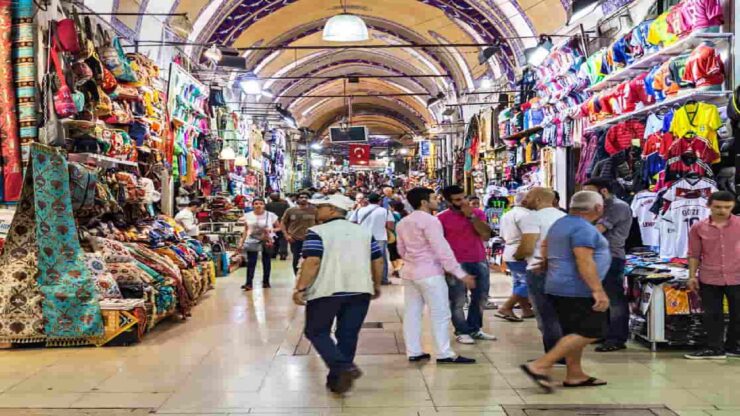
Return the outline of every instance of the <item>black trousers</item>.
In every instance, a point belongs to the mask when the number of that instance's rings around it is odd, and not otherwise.
[[[291,250],[292,254],[292,264],[294,272],[297,276],[298,271],[298,267],[301,256],[302,249],[304,241],[302,240],[294,240],[290,245]]]
[[[709,348],[720,350],[737,350],[740,346],[737,341],[740,341],[740,285],[728,286],[718,286],[701,283],[700,288],[700,294],[704,311],[704,325],[707,332],[707,343]],[[730,321],[725,340],[725,324],[723,308],[723,300],[726,295],[728,301]]]
[[[284,233],[281,230],[276,233],[276,249],[273,250],[272,257],[274,260],[279,255],[281,259],[287,258],[288,252],[288,243]]]
[[[352,367],[355,356],[359,334],[369,308],[370,300],[370,294],[362,294],[358,295],[324,297],[309,301],[306,306],[306,319],[304,333],[306,337],[312,344],[330,370],[328,378],[332,378],[341,371]],[[336,329],[335,333],[336,343],[331,336],[331,329],[336,318]]]
[[[260,252],[247,252],[247,268],[246,285],[252,286],[256,270],[257,264],[257,260],[260,255]],[[271,258],[269,254],[262,252],[261,258],[262,262],[263,274],[263,285],[270,285],[271,263]]]

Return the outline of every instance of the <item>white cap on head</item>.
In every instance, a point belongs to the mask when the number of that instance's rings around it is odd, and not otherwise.
[[[604,206],[604,201],[602,195],[596,192],[592,191],[579,191],[572,196],[570,203],[570,208],[573,209],[583,211],[591,211],[595,210],[596,206]]]
[[[318,206],[323,205],[330,205],[345,211],[351,210],[355,203],[352,199],[340,194],[334,194],[322,199],[312,199],[308,201],[310,204]]]

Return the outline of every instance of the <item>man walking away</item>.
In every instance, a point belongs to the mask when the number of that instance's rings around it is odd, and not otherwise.
[[[529,299],[533,306],[539,329],[542,334],[545,352],[551,350],[562,336],[562,332],[556,313],[545,292],[545,273],[537,270],[539,264],[543,262],[541,248],[544,241],[552,224],[566,215],[558,208],[554,207],[553,203],[555,195],[551,189],[536,187],[531,189],[522,204],[531,210],[530,214],[525,217],[521,222],[522,237],[519,246],[514,254],[514,258],[518,261],[526,260],[528,265],[526,274]]]
[[[297,206],[289,209],[285,213],[282,218],[283,228],[286,239],[290,245],[291,251],[293,258],[292,264],[294,272],[297,276],[299,261],[301,257],[301,252],[306,235],[309,228],[315,225],[316,221],[316,208],[308,204],[309,196],[308,192],[299,192],[297,199]]]
[[[425,188],[414,188],[408,192],[407,198],[415,210],[399,222],[398,229],[398,252],[404,260],[401,276],[404,281],[404,292],[405,310],[403,324],[407,355],[410,362],[416,362],[430,359],[432,355],[423,352],[421,343],[423,310],[425,304],[429,307],[433,334],[437,348],[437,364],[466,364],[475,363],[474,359],[457,356],[451,347],[448,328],[451,315],[450,310],[448,286],[444,276],[446,271],[462,281],[470,289],[475,288],[475,277],[467,274],[456,260],[450,247],[444,237],[442,225],[431,213],[437,209],[437,203],[432,190]]]
[[[266,205],[266,210],[275,214],[278,218],[282,219],[285,213],[290,207],[287,201],[281,199],[280,194],[275,192],[269,195],[270,201]],[[288,244],[281,225],[281,230],[276,232],[277,242],[277,249],[272,254],[273,259],[279,255],[281,260],[286,260],[288,252]]]
[[[521,222],[530,212],[527,208],[521,205],[526,196],[526,191],[519,191],[515,197],[515,206],[509,211],[503,215],[500,221],[501,236],[505,242],[503,258],[512,275],[513,285],[513,293],[501,307],[497,311],[494,316],[512,322],[523,322],[522,318],[531,318],[534,317],[528,297],[528,293],[526,281],[526,269],[527,263],[523,261],[518,261],[513,257],[522,239]],[[520,305],[522,309],[522,317],[519,317],[512,311],[516,304]]]
[[[468,294],[468,290],[463,282],[453,276],[448,278],[450,302],[453,323],[458,342],[464,344],[474,344],[476,339],[481,340],[496,340],[495,336],[483,332],[483,312],[488,299],[488,293],[490,286],[490,274],[484,242],[491,238],[491,229],[486,220],[485,213],[479,209],[472,208],[461,187],[455,185],[444,188],[443,195],[449,205],[448,209],[440,213],[437,217],[443,228],[445,238],[451,247],[456,259],[466,273],[475,277],[475,288],[471,290],[471,299],[466,319],[464,308]]]
[[[632,213],[630,205],[616,197],[612,192],[612,180],[601,178],[593,178],[586,183],[584,189],[600,193],[604,200],[604,214],[596,225],[597,229],[604,235],[609,243],[612,260],[608,273],[604,281],[604,287],[610,299],[609,320],[609,328],[604,343],[596,348],[596,352],[611,352],[626,349],[626,345],[629,335],[629,306],[624,287],[624,275],[626,260],[625,244],[630,232],[632,221]]]
[[[707,332],[708,345],[705,350],[685,355],[686,359],[722,359],[727,356],[736,358],[740,356],[740,217],[732,215],[735,204],[734,194],[724,191],[712,193],[708,201],[711,213],[709,218],[693,225],[689,234],[689,289],[700,294],[704,311],[704,326]],[[726,339],[723,306],[723,297],[726,297],[729,305],[730,321]]]
[[[381,201],[381,196],[376,193],[371,193],[367,198],[368,205],[358,208],[350,217],[350,221],[360,225],[371,232],[381,249],[385,263],[384,262],[382,285],[391,285],[388,275],[387,250],[388,246],[388,232],[393,232],[395,225],[395,221],[391,212],[379,205]]]
[[[382,198],[382,202],[381,206],[386,209],[389,210],[391,209],[391,204],[394,199],[394,194],[393,187],[389,186],[390,185],[386,185],[382,187],[383,196]]]
[[[571,388],[606,385],[605,381],[589,376],[583,371],[581,363],[584,348],[604,335],[609,300],[601,283],[608,271],[611,259],[608,242],[592,224],[600,218],[603,212],[603,198],[596,192],[582,191],[575,194],[571,200],[570,214],[556,221],[551,227],[542,248],[542,255],[546,260],[543,266],[547,271],[545,290],[554,306],[564,335],[550,351],[540,358],[528,364],[520,365],[521,370],[546,392],[552,392],[553,386],[549,374],[554,364],[565,358],[568,370],[562,386]]]
[[[382,271],[382,256],[379,247],[367,230],[346,220],[346,213],[353,205],[353,201],[342,195],[336,194],[324,199],[309,201],[317,207],[317,218],[321,225],[310,227],[302,250],[303,262],[294,292],[293,299],[296,304],[306,305],[305,334],[329,369],[326,386],[333,392],[341,394],[350,390],[354,381],[363,373],[353,364],[360,330],[368,311],[370,300],[378,298]],[[331,334],[336,319],[335,344]]]

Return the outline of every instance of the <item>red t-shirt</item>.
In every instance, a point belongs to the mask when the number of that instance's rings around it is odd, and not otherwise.
[[[646,72],[639,75],[628,83],[625,96],[625,112],[635,111],[639,104],[646,105],[652,105],[655,101],[653,96],[647,93],[645,86],[645,80],[648,74],[647,72]]]
[[[605,149],[609,155],[613,155],[632,146],[632,139],[642,139],[644,137],[645,125],[637,120],[629,120],[624,122],[620,123],[609,129],[607,133],[605,144]]]
[[[683,77],[683,80],[693,83],[698,87],[702,87],[723,84],[725,79],[723,62],[717,50],[707,45],[701,44],[693,50],[688,59]]]

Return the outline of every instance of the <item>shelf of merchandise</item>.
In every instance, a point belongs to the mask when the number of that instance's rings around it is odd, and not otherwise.
[[[665,107],[676,105],[681,105],[691,100],[709,102],[725,100],[732,94],[732,91],[713,91],[697,89],[687,90],[685,93],[670,97],[663,101],[649,106],[644,107],[638,110],[598,122],[589,126],[586,130],[591,131],[616,124],[627,119],[645,116],[652,112]]]
[[[111,167],[117,165],[127,166],[132,167],[138,168],[138,164],[135,162],[127,161],[92,153],[71,153],[67,155],[70,161],[82,163],[87,163],[91,161],[96,162],[96,164],[102,165],[106,167]]]
[[[650,54],[645,55],[622,69],[606,77],[601,81],[585,90],[588,92],[598,92],[613,86],[623,81],[629,80],[639,73],[648,70],[657,65],[659,65],[684,52],[691,50],[705,41],[712,41],[716,42],[725,41],[730,41],[733,36],[731,33],[693,33],[674,44]]]
[[[543,126],[538,126],[531,128],[502,138],[501,140],[505,141],[518,140],[532,135],[538,133],[543,130]]]

